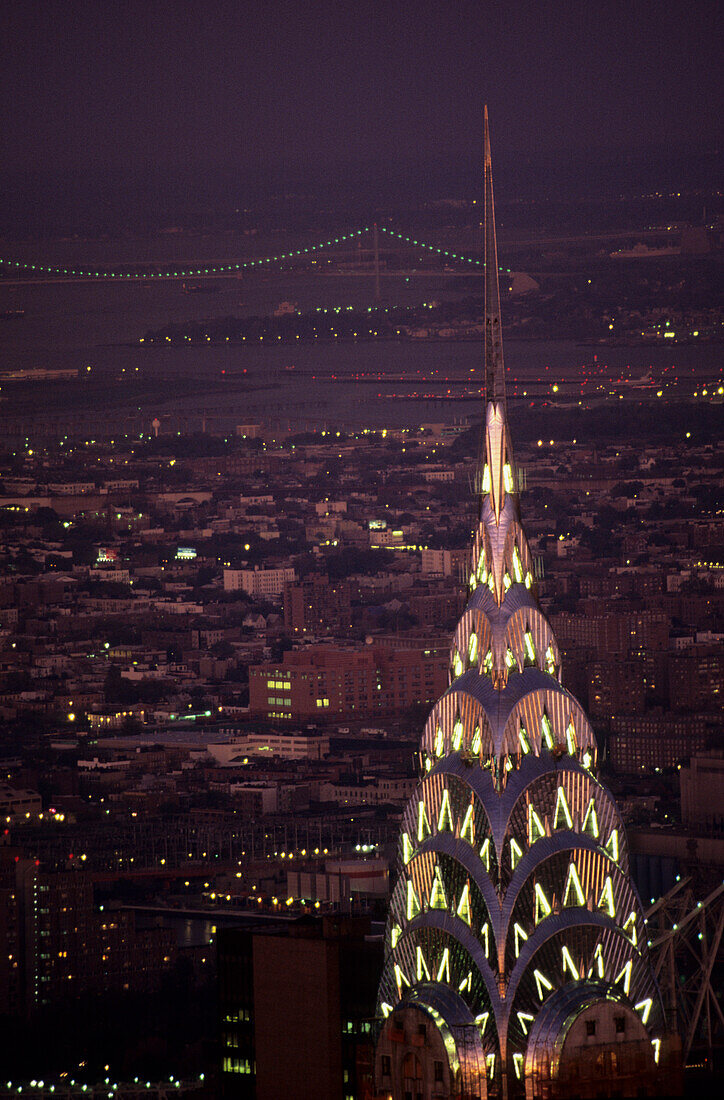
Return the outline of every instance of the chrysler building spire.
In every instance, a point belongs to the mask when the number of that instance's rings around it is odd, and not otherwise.
[[[485,245],[484,249],[485,275],[485,401],[502,405],[504,412],[506,404],[504,366],[500,312],[500,301],[492,171],[487,104],[484,111],[484,189]]]
[[[561,683],[559,650],[551,627],[537,600],[530,549],[520,520],[518,485],[507,423],[488,119],[485,112],[485,443],[478,515],[467,581],[469,598],[451,642],[449,686],[430,712],[420,740],[418,785],[402,816],[396,872],[385,936],[385,961],[377,998],[382,1027],[376,1045],[374,1076],[378,1100],[401,1100],[413,1094],[489,1100],[561,1100],[579,1094],[578,1070],[595,1080],[597,1094],[617,1095],[622,1087],[617,1063],[624,1047],[636,1061],[636,1086],[649,1096],[665,1090],[668,1053],[662,1004],[648,957],[644,912],[631,878],[625,830],[615,801],[596,776],[597,740],[581,706]]]

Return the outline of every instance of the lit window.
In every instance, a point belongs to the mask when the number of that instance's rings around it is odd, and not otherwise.
[[[564,977],[567,969],[574,980],[578,980],[580,975],[571,955],[567,947],[563,945],[562,952],[562,968]]]
[[[619,856],[618,829],[614,829],[611,833],[609,839],[604,847],[604,849],[610,856],[614,862],[618,862]]]
[[[540,883],[536,883],[534,888],[535,902],[535,922],[536,926],[552,912],[552,908],[546,896]]]
[[[472,845],[474,845],[474,807],[472,802],[468,807],[462,823],[460,833],[461,839],[467,840]]]
[[[584,817],[582,828],[582,832],[590,831],[591,835],[596,839],[599,835],[599,828],[594,797],[590,798]]]
[[[598,908],[604,909],[611,919],[615,919],[616,914],[611,877],[607,876],[605,880],[603,889],[597,903]]]
[[[469,885],[466,883],[463,889],[456,911],[458,916],[469,926],[471,926],[472,920],[472,916],[469,892]]]
[[[421,947],[417,944],[416,951],[416,976],[418,982],[423,980],[423,976],[428,982],[430,979],[430,974]]]
[[[520,583],[523,579],[523,574],[521,560],[517,547],[514,546],[512,560],[513,572],[516,582]]]
[[[585,897],[575,863],[571,862],[569,866],[563,897],[563,906],[574,905],[585,906]]]
[[[567,747],[569,755],[575,755],[576,751],[576,736],[573,721],[571,720],[567,729],[566,734]]]
[[[545,835],[545,828],[531,801],[528,807],[528,842],[530,846],[540,837]]]
[[[406,919],[409,921],[413,920],[420,912],[420,907],[419,900],[413,886],[412,882],[408,880],[407,885],[406,914]]]
[[[438,831],[453,831],[453,825],[450,804],[449,793],[446,788],[443,793],[437,826]]]
[[[418,806],[418,826],[417,837],[418,843],[422,843],[426,837],[430,835],[431,831],[427,815],[424,801],[419,801]]]
[[[447,909],[448,905],[444,886],[440,869],[436,864],[429,904],[431,909]]]
[[[559,786],[557,790],[557,794],[553,828],[566,827],[570,829],[574,826],[563,787]],[[559,822],[561,816],[563,819],[563,827]]]
[[[553,986],[545,976],[536,968],[534,971],[534,977],[539,998],[541,1002],[544,1000],[548,993],[553,990]]]

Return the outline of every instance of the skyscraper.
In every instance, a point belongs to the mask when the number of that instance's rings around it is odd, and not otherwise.
[[[420,782],[403,815],[397,870],[386,931],[385,960],[377,1001],[383,1023],[376,1049],[375,1072],[377,1095],[402,1100],[445,1097],[655,1095],[668,1052],[661,1001],[648,959],[644,913],[630,876],[626,837],[614,799],[596,777],[597,744],[582,707],[561,684],[559,650],[551,628],[537,601],[532,558],[519,516],[518,474],[513,455],[506,403],[490,146],[486,109],[484,136],[485,184],[485,439],[478,468],[479,515],[469,569],[469,598],[451,645],[449,687],[430,712],[419,747]]]

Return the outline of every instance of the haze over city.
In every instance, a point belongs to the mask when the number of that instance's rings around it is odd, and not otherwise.
[[[54,3],[6,5],[0,49],[3,121],[0,131],[0,923],[0,1096],[242,1097],[251,1100],[507,1100],[607,1096],[719,1095],[722,1044],[724,571],[722,306],[721,13],[714,3],[373,3]]]

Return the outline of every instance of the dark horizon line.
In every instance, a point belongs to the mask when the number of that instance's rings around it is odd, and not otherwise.
[[[482,165],[482,140],[479,157],[476,153],[404,154],[391,159],[384,155],[334,155],[324,160],[294,156],[286,157],[282,155],[261,158],[252,164],[245,164],[231,157],[212,160],[186,161],[148,158],[136,163],[129,160],[118,160],[99,166],[90,161],[54,165],[38,163],[0,166],[0,178],[22,174],[59,175],[70,173],[108,174],[113,171],[144,173],[150,171],[197,172],[204,169],[266,172],[280,169],[329,172],[329,165],[343,167],[409,165],[435,165],[439,166]],[[495,160],[505,165],[515,160],[548,162],[557,157],[615,157],[633,154],[639,159],[647,154],[665,154],[670,157],[692,152],[702,155],[721,155],[721,144],[717,137],[705,140],[692,138],[675,142],[659,140],[642,143],[613,143],[563,144],[530,150],[500,147]]]

